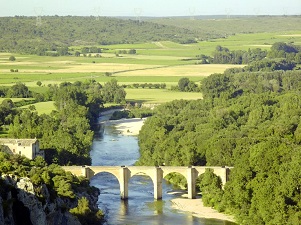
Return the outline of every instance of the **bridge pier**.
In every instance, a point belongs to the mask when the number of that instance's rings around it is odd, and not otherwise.
[[[212,169],[216,175],[220,177],[223,187],[229,179],[229,174],[231,167],[207,167],[203,166],[181,167],[173,167],[169,166],[159,167],[141,167],[131,166],[127,167],[123,166],[122,167],[116,166],[65,166],[64,169],[68,171],[77,176],[83,176],[90,180],[96,173],[105,172],[113,174],[119,182],[120,186],[120,193],[121,199],[128,199],[128,187],[129,181],[131,177],[137,174],[143,174],[148,175],[152,179],[154,187],[154,199],[162,199],[162,180],[167,174],[176,172],[183,175],[187,179],[188,193],[188,198],[192,199],[196,198],[196,181],[198,176],[204,173],[206,169]]]
[[[195,168],[190,167],[188,168],[187,169],[187,181],[188,197],[190,199],[195,199],[196,197],[196,187],[197,171],[196,172]]]
[[[223,188],[225,186],[226,182],[227,182],[229,177],[230,169],[226,167],[219,167],[221,168],[216,168],[214,169],[214,173],[221,178]]]
[[[87,166],[82,166],[81,171],[81,175],[85,177],[90,180],[94,175],[94,171],[92,170]]]
[[[162,199],[162,187],[163,173],[162,169],[159,167],[155,167],[153,182],[154,188],[154,199]]]
[[[124,167],[121,167],[120,172],[120,177],[119,181],[120,185],[120,193],[121,199],[125,200],[128,199],[128,185],[130,176],[128,168]]]

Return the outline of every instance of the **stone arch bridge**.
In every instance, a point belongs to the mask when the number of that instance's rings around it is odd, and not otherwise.
[[[215,174],[220,177],[223,185],[227,182],[229,174],[231,167],[216,167],[194,166],[189,167],[173,166],[162,166],[158,167],[154,166],[64,166],[65,171],[68,171],[77,176],[83,176],[90,179],[95,175],[99,173],[106,172],[112,174],[116,177],[119,182],[120,186],[120,191],[121,199],[128,199],[128,185],[130,178],[136,175],[146,175],[150,177],[153,183],[154,187],[154,199],[162,199],[162,181],[164,177],[170,173],[178,173],[182,175],[186,178],[187,182],[188,194],[188,198],[192,199],[196,198],[196,180],[198,176],[204,173],[207,168],[212,169]]]

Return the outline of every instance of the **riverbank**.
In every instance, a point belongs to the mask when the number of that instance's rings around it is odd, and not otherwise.
[[[221,213],[214,209],[209,207],[205,207],[202,201],[202,199],[194,199],[180,198],[176,198],[171,200],[173,208],[179,210],[191,213],[193,216],[201,218],[213,219],[224,220],[230,221],[235,223],[234,217],[232,216]]]
[[[216,210],[209,207],[205,207],[203,204],[202,199],[187,199],[187,194],[184,194],[180,196],[184,198],[175,198],[171,200],[173,208],[182,211],[191,213],[195,217],[212,219],[225,220],[233,222],[235,222],[234,217],[226,214],[220,213]],[[108,121],[109,125],[114,125],[119,132],[124,135],[138,135],[140,130],[144,123],[146,119],[134,118],[132,119],[124,119],[113,121]]]
[[[120,132],[120,134],[127,135],[132,135],[137,136],[143,125],[146,118],[132,118],[130,119],[126,119],[114,120],[106,121],[106,125],[114,125],[116,129],[116,130]]]

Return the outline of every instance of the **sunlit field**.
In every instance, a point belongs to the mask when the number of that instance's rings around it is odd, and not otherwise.
[[[204,78],[214,73],[223,73],[227,68],[240,67],[244,65],[206,64],[200,64],[196,57],[201,54],[212,55],[217,45],[229,48],[231,50],[236,50],[240,49],[245,50],[257,48],[265,49],[269,49],[273,43],[282,41],[285,42],[292,42],[296,44],[301,44],[301,31],[290,32],[241,34],[232,35],[226,38],[214,39],[191,44],[182,44],[166,41],[132,44],[124,44],[100,46],[96,46],[105,50],[98,56],[94,54],[83,56],[82,53],[79,57],[71,56],[65,56],[57,57],[0,53],[0,85],[5,86],[9,86],[19,82],[25,83],[32,91],[43,93],[47,90],[47,86],[51,84],[59,84],[63,82],[87,81],[94,80],[103,84],[109,81],[113,78],[117,80],[119,84],[127,85],[131,85],[135,83],[166,83],[167,90],[154,89],[142,89],[126,88],[127,95],[126,100],[130,101],[150,103],[158,103],[167,102],[176,99],[198,99],[203,96],[199,93],[173,92],[169,90],[171,86],[176,86],[180,78],[186,77],[200,85]],[[53,102],[48,103],[42,103],[34,104],[39,113],[49,113],[54,109]],[[121,50],[129,50],[136,49],[136,54],[120,54]],[[71,53],[81,50],[84,46],[70,46]],[[16,56],[16,61],[12,62],[7,59],[12,55]],[[39,87],[36,81],[41,81],[42,85]]]
[[[48,101],[50,102],[41,102],[33,104],[36,110],[39,114],[47,114],[51,113],[51,111],[56,109],[54,105],[54,102],[52,101]],[[22,107],[20,108],[28,108],[32,105],[27,105]]]
[[[126,89],[127,95],[127,100],[129,101],[145,103],[150,104],[158,104],[172,101],[173,100],[180,99],[189,100],[202,99],[202,93],[177,92],[164,89]]]

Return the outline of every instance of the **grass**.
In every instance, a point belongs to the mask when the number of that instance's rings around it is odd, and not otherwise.
[[[129,76],[127,77],[133,76],[137,77],[144,76],[163,77],[167,77],[171,76],[176,77],[199,77],[199,78],[208,76],[214,73],[223,73],[226,69],[236,67],[242,67],[242,65],[237,65],[217,64],[207,64],[203,65],[186,65],[169,67],[159,68],[150,68],[148,69],[131,71],[123,72],[118,73],[117,76]]]
[[[269,49],[272,44],[276,42],[288,42],[301,45],[301,31],[283,31],[237,34],[223,38],[209,40],[191,44],[182,44],[166,41],[132,44],[126,44],[102,46],[96,46],[105,49],[100,58],[93,57],[82,57],[67,56],[57,57],[0,53],[0,85],[4,85],[9,86],[18,82],[25,83],[33,92],[45,93],[47,90],[46,86],[49,84],[58,84],[62,82],[86,81],[93,79],[103,84],[114,78],[118,80],[119,84],[148,83],[165,83],[168,88],[177,84],[180,78],[186,77],[198,84],[207,76],[214,73],[222,73],[226,69],[232,67],[237,67],[237,65],[196,65],[197,61],[192,59],[197,55],[203,54],[211,56],[218,44],[231,50],[247,50],[250,48],[256,48]],[[132,101],[148,103],[161,103],[170,101],[176,99],[198,99],[203,96],[199,93],[193,93],[173,92],[168,90],[154,89],[136,89],[126,88],[127,100]],[[54,109],[53,102],[43,103],[34,104],[39,113],[49,113]],[[118,50],[128,50],[130,49],[136,49],[138,53],[134,55],[124,54],[120,54],[118,58],[115,54]],[[85,46],[71,46],[72,52],[80,50]],[[18,59],[14,62],[7,60],[12,54]],[[42,81],[42,87],[37,86],[37,81]],[[18,69],[19,72],[10,72],[11,69]],[[105,76],[106,72],[112,73],[112,76]],[[192,23],[206,23],[203,21],[195,21]],[[215,23],[218,21],[206,21],[209,23]],[[13,99],[13,101],[18,101],[22,99]],[[185,26],[185,23],[178,25]]]
[[[24,100],[34,100],[31,98],[0,98],[0,104],[6,99],[10,99],[14,102],[18,102]]]
[[[199,93],[179,92],[172,91],[164,89],[126,89],[127,95],[127,101],[135,102],[139,102],[147,104],[158,104],[173,101],[171,100],[181,99],[190,100],[201,99],[203,94]]]
[[[38,114],[48,114],[52,112],[52,110],[55,110],[54,102],[52,101],[48,101],[50,102],[41,102],[33,104],[31,105],[34,105]],[[23,106],[20,108],[29,108],[30,105],[25,105],[27,106]]]

